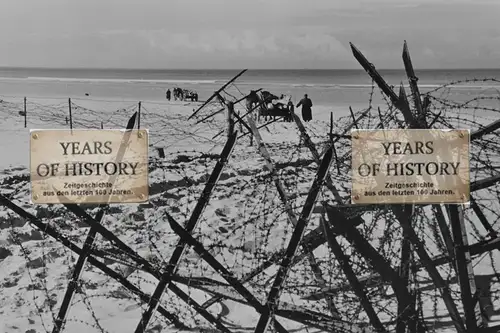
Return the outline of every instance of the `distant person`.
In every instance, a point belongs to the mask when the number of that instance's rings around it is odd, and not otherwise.
[[[287,120],[288,122],[292,122],[294,119],[293,120],[294,109],[294,105],[292,101],[290,100],[287,105],[288,109],[288,115]]]
[[[171,99],[171,92],[169,88],[166,92],[166,98],[169,102]]]
[[[296,106],[297,107],[302,106],[302,117],[305,122],[309,122],[312,118],[312,108],[313,104],[311,100],[308,96],[309,95],[305,94],[303,100],[302,98]]]

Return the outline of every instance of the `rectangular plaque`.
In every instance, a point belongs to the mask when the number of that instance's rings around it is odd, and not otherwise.
[[[32,202],[36,204],[81,203],[91,204],[112,203],[137,203],[149,201],[148,166],[148,131],[144,129],[138,130],[113,129],[99,130],[76,129],[72,130],[30,130],[30,167]]]
[[[470,190],[469,167],[469,154],[470,134],[469,130],[410,129],[387,130],[351,130],[352,144],[352,203],[359,204],[418,204],[441,203],[469,203]]]

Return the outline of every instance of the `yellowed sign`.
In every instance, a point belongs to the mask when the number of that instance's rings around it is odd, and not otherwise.
[[[93,204],[104,203],[130,203],[147,202],[149,198],[148,173],[148,130],[83,130],[31,130],[30,135],[30,165],[32,200],[34,204],[81,203]]]
[[[469,202],[470,190],[469,167],[469,152],[470,134],[469,130],[447,130],[402,129],[398,130],[351,130],[352,142],[352,203],[359,204],[392,204],[465,203]]]

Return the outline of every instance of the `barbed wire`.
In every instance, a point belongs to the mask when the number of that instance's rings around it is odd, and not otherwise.
[[[190,113],[177,113],[169,103],[141,102],[141,127],[153,129],[150,142],[153,149],[164,148],[165,158],[150,157],[150,203],[141,205],[114,205],[107,208],[103,225],[161,270],[171,255],[179,238],[166,223],[165,212],[181,223],[188,219],[219,156],[218,151],[225,140],[225,135],[213,136],[226,128],[224,117],[214,117],[199,124],[186,121]],[[250,136],[246,136],[230,156],[207,208],[192,235],[245,285],[263,303],[276,272],[272,269],[259,269],[271,258],[278,264],[282,258],[293,229],[276,189],[273,177],[265,168],[257,147],[249,148]],[[0,240],[10,234],[9,240],[2,246],[11,253],[0,264],[10,268],[2,277],[21,289],[22,276],[28,277],[34,300],[18,306],[34,309],[37,318],[30,318],[31,326],[48,331],[55,318],[54,309],[61,301],[76,257],[59,242],[47,239],[33,227],[11,214],[0,211]],[[274,123],[261,130],[268,150],[295,214],[300,214],[317,168],[308,149],[304,146],[300,132],[293,123]],[[80,310],[66,318],[66,330],[84,326],[86,331],[111,332],[113,327],[103,312],[103,304],[111,300],[117,306],[115,316],[131,311],[138,319],[145,306],[138,297],[127,291],[107,275],[87,264],[72,306]],[[193,249],[187,249],[173,280],[201,304],[216,296],[226,296],[207,309],[229,327],[238,330],[248,328],[233,304],[230,309],[226,297],[238,303],[246,304]],[[367,107],[334,120],[334,133],[340,137],[335,145],[337,157],[329,175],[343,198],[350,197],[351,161],[350,145],[341,137],[356,118],[358,128],[400,128],[405,120],[372,82]],[[475,131],[498,119],[500,94],[472,96],[456,101],[450,87],[469,82],[463,79],[426,92],[433,102],[429,110],[435,128],[470,128]],[[361,234],[393,268],[401,266],[402,232],[390,207],[382,206],[372,212],[355,207],[344,209],[347,217],[362,216],[365,222],[357,228]],[[366,326],[369,321],[354,292],[348,288],[348,281],[326,243],[315,245],[314,253],[319,268],[333,294],[333,299],[343,323],[351,323],[353,329]],[[294,264],[283,287],[281,308],[298,310],[320,319],[331,315],[325,296],[317,299],[311,296],[323,292],[304,258]],[[339,243],[357,277],[365,280],[366,292],[383,323],[391,327],[399,318],[393,289],[375,276],[366,259],[343,238],[338,237]],[[120,128],[139,106],[129,101],[126,107],[109,104],[106,110],[97,111],[79,101],[71,99],[73,128]],[[100,237],[92,249],[95,256],[144,290],[151,290],[158,282],[124,252]],[[423,270],[412,267],[412,288],[417,289],[418,316],[426,320],[429,332],[437,332],[439,319],[445,315],[442,299]],[[500,143],[498,130],[472,142],[470,156],[471,182],[498,174]],[[59,205],[42,205],[26,209],[80,247],[88,231],[87,225]],[[416,207],[414,227],[426,250],[436,256],[445,255],[447,250],[430,207]],[[67,126],[68,103],[43,104],[29,101],[27,114],[29,126]],[[29,175],[25,169],[12,169],[0,179],[1,193],[17,204],[29,204]],[[175,312],[183,326],[194,329],[209,328],[210,324],[179,299],[170,295],[161,300],[162,306]],[[500,187],[496,185],[473,193],[478,205],[495,229],[500,219]],[[490,252],[473,260],[477,273],[489,269],[490,288],[486,295],[499,304],[500,290],[495,256]],[[326,122],[305,123],[306,129],[319,151],[325,151],[331,141],[328,135],[330,125]],[[7,101],[1,97],[0,116],[4,121],[23,122],[24,101]],[[477,242],[489,238],[469,207],[466,218],[471,240]],[[438,267],[445,281],[456,281],[455,274],[450,263]],[[222,106],[215,101],[196,116],[195,122],[219,110]],[[305,233],[306,237],[321,227],[319,214],[314,213]],[[164,328],[172,324],[157,314],[151,327]],[[320,201],[334,206],[335,200],[330,192],[322,190]],[[17,268],[10,269],[15,257],[24,259],[24,270],[16,274]],[[453,300],[461,300],[457,283],[451,285]],[[245,94],[234,84],[233,100]],[[492,79],[474,80],[470,82],[497,82]],[[96,212],[95,207],[86,207],[90,215]],[[384,103],[379,105],[373,104],[376,98]]]

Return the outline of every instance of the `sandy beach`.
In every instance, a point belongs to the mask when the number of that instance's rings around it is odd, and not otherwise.
[[[188,217],[225,143],[225,113],[221,112],[208,122],[196,124],[196,119],[187,119],[200,104],[193,102],[141,101],[140,127],[150,130],[150,205],[112,205],[103,224],[141,255],[157,263],[169,257],[178,238],[165,220],[166,211],[182,224]],[[213,255],[239,277],[249,273],[274,252],[285,247],[291,231],[275,188],[264,168],[264,162],[248,135],[239,139],[200,223],[193,234]],[[52,327],[52,322],[64,293],[75,257],[64,246],[45,236],[7,210],[0,210],[0,286],[0,328],[5,332],[39,332]],[[86,225],[58,206],[30,206],[28,175],[30,129],[67,128],[68,99],[28,99],[27,129],[19,112],[24,108],[22,99],[5,98],[0,104],[0,120],[3,137],[0,144],[1,193],[80,244],[89,230]],[[65,327],[67,332],[123,332],[136,325],[144,306],[129,292],[88,264],[82,277],[82,292],[75,295]],[[301,143],[299,132],[294,122],[275,122],[260,131],[292,202],[295,213],[299,214],[317,169],[308,149]],[[73,128],[123,128],[129,117],[138,110],[139,103],[131,101],[72,99]],[[295,266],[287,280],[281,306],[290,309],[298,308],[328,314],[326,300],[312,301],[303,298],[318,291],[306,261]],[[227,288],[219,288],[229,299],[208,308],[209,312],[237,331],[252,331],[259,315],[243,303],[235,292]],[[334,132],[340,134],[352,120],[348,109],[342,106],[319,106],[313,108],[314,120],[304,126],[321,152],[327,146],[330,112],[335,113]],[[364,214],[368,222],[362,232],[394,265],[398,264],[400,245],[399,230],[369,214]],[[442,299],[430,284],[422,296],[427,324],[441,332],[453,332]],[[331,175],[342,196],[348,197],[350,188],[349,141],[338,143],[337,148],[340,164],[331,168]],[[210,328],[209,324],[184,303],[169,292],[163,296],[162,305],[176,312],[181,322],[194,329]],[[224,282],[206,263],[201,262],[192,250],[188,250],[179,268],[178,275],[193,280],[202,277]],[[319,266],[331,287],[345,280],[325,243],[314,250]],[[151,275],[110,259],[105,259],[108,266],[121,271],[146,292],[153,292],[156,281]],[[382,322],[391,322],[394,318],[396,304],[390,288],[372,292]],[[253,279],[247,286],[263,302],[276,269],[270,268]],[[352,318],[357,300],[351,291],[335,294],[334,300],[343,306],[339,310],[343,318]],[[218,288],[202,288],[179,282],[178,286],[202,305]],[[439,246],[433,238],[430,220],[424,213],[420,235],[430,253],[439,253]],[[495,274],[495,257],[481,256],[474,260],[477,275]],[[362,314],[355,320],[338,322],[337,326],[353,332],[361,332],[367,319]],[[161,315],[156,314],[151,327],[163,332],[180,331],[169,325]],[[363,259],[353,253],[351,258],[359,278],[367,276]],[[280,322],[290,330],[306,331],[304,325],[280,317]],[[319,227],[319,214],[314,213],[305,233]],[[429,277],[422,269],[418,274],[418,283],[421,288],[429,283]],[[198,115],[198,120],[218,109],[221,105],[211,105]],[[454,275],[450,266],[440,266],[440,273],[446,278]],[[97,246],[104,251],[110,247],[100,239]],[[160,159],[157,148],[163,148],[167,158]],[[371,120],[378,119],[377,108],[374,104]],[[324,192],[321,200],[331,200],[331,194]],[[470,217],[476,228],[481,228],[476,218]],[[384,238],[384,232],[392,230],[392,237]],[[236,105],[236,111],[244,112],[243,105]],[[471,232],[471,241],[475,242],[477,235]],[[352,110],[359,116],[362,108]],[[247,128],[236,126],[244,134]],[[456,293],[459,287],[455,284],[451,287]],[[494,284],[491,291],[495,292],[498,285]]]
[[[0,16],[0,200],[0,333],[428,333],[500,333],[500,27],[498,23],[500,1],[386,0],[245,1],[241,0],[125,1],[5,0]]]

